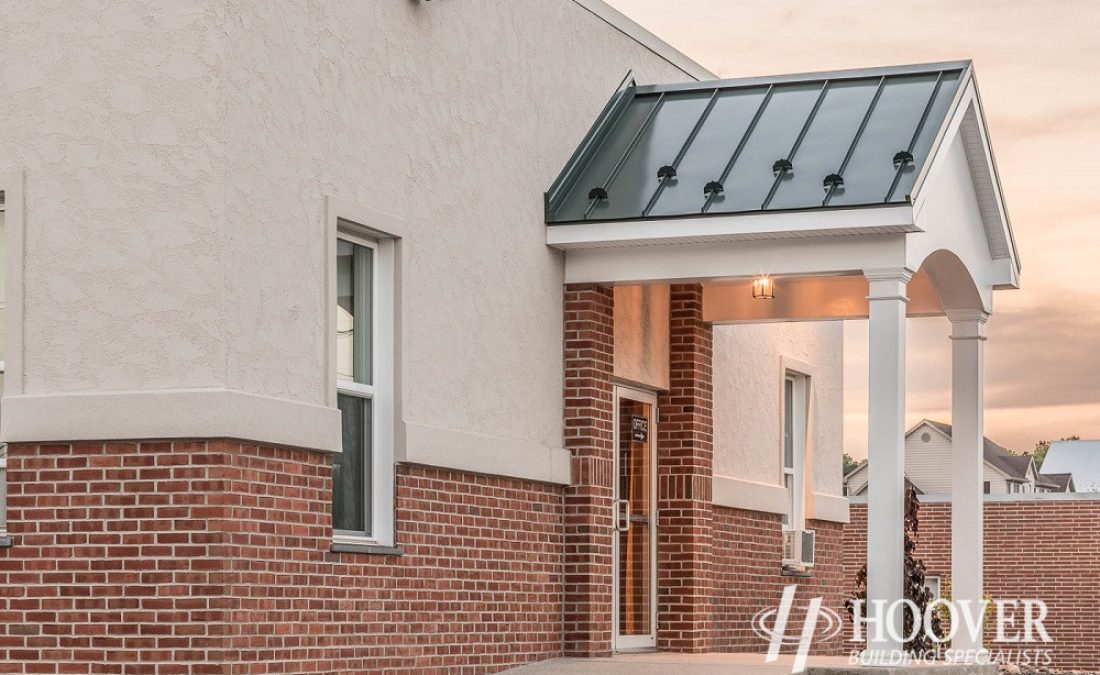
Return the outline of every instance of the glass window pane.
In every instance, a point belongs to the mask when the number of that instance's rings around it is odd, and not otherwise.
[[[371,400],[341,393],[338,397],[338,406],[342,414],[342,452],[335,455],[333,463],[333,525],[335,530],[369,534],[371,491],[371,468],[372,462],[371,433]]]
[[[373,249],[339,239],[337,255],[337,378],[364,384],[372,384],[372,362],[371,357],[372,331]]]

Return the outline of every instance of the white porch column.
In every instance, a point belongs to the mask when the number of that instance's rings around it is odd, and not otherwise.
[[[953,601],[968,601],[976,616],[980,615],[983,596],[983,543],[984,387],[984,325],[989,315],[979,310],[947,312],[952,328],[952,541],[951,586]],[[960,630],[952,642],[953,649],[970,651],[982,649],[981,635],[975,641],[967,630]]]
[[[904,428],[905,400],[906,290],[913,273],[907,269],[865,270],[869,285],[869,384],[868,457],[869,461],[867,545],[867,618],[878,619],[884,629],[878,637],[870,623],[867,648],[877,653],[899,651],[904,646],[890,635],[902,635],[902,616],[899,611],[883,616],[883,609],[903,598],[904,532]]]

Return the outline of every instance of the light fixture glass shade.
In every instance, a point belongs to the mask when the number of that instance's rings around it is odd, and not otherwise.
[[[753,279],[752,288],[753,299],[771,300],[775,298],[774,281],[768,277],[765,276]]]

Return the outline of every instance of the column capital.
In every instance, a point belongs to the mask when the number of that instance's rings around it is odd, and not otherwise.
[[[894,268],[884,268],[864,269],[863,274],[870,282],[881,281],[899,281],[902,283],[908,283],[914,275],[914,271],[904,267],[898,267]]]
[[[983,342],[986,338],[984,332],[986,322],[990,315],[983,310],[949,310],[945,313],[952,326],[951,340],[978,340]]]
[[[900,300],[908,303],[906,292],[907,285],[914,275],[913,271],[903,267],[898,268],[881,268],[864,270],[863,274],[869,283],[869,290],[867,298],[869,301],[882,300]]]

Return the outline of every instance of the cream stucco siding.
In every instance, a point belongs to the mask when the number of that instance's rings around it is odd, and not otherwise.
[[[19,318],[23,359],[19,384],[6,390],[21,427],[3,427],[7,438],[60,441],[83,433],[107,438],[163,431],[186,435],[255,433],[292,427],[299,431],[262,440],[329,448],[338,443],[338,424],[327,404],[325,344],[326,196],[397,217],[364,224],[402,229],[400,376],[403,420],[421,430],[410,437],[437,439],[439,457],[464,444],[538,453],[561,447],[562,259],[545,246],[542,195],[628,69],[642,82],[683,81],[690,76],[572,0],[425,2],[228,3],[221,0],[122,4],[104,1],[6,8],[5,22],[14,27],[1,42],[0,167],[17,169],[25,182],[25,247],[7,258],[25,274],[25,314]],[[236,402],[221,426],[204,425],[204,416],[228,396]],[[99,410],[66,428],[64,411]],[[158,392],[171,392],[173,406],[157,405]]]
[[[785,362],[808,368],[812,377],[812,461],[808,463],[811,477],[812,492],[834,496],[842,495],[842,468],[843,331],[841,322],[785,323],[716,326],[714,337],[714,422],[715,474],[779,489],[781,484],[782,390]],[[753,485],[753,491],[773,495],[775,491]]]

